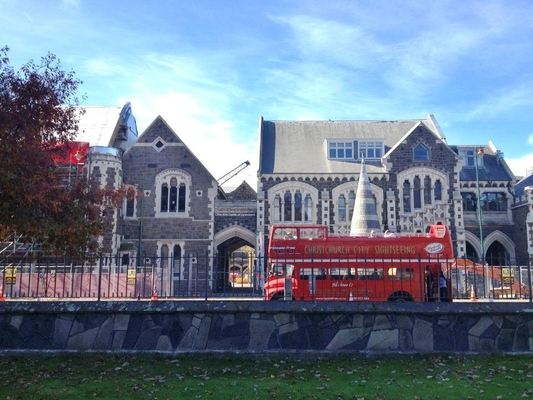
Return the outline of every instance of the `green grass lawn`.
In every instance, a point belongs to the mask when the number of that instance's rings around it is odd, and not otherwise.
[[[19,353],[0,356],[0,399],[307,399],[363,399],[367,400],[388,399],[510,399],[533,398],[533,355],[512,355],[463,356],[453,355],[417,356],[412,355],[367,357],[363,355],[351,356],[344,355],[324,357],[294,354],[289,356],[273,355],[212,355],[190,354],[169,356],[165,355],[97,354],[25,355]]]

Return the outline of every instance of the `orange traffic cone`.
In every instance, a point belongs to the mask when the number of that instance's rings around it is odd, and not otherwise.
[[[471,291],[470,300],[473,302],[477,301],[476,295],[475,292],[473,284],[471,287]]]
[[[157,290],[155,287],[152,294],[152,298],[151,300],[153,301],[157,301],[158,299]]]

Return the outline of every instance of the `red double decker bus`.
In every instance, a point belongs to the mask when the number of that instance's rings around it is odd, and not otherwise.
[[[283,226],[271,226],[268,250],[268,277],[264,290],[266,300],[323,300],[366,301],[451,301],[450,269],[447,267],[454,257],[450,233],[445,225],[433,225],[426,234],[399,234],[388,237],[381,236],[373,237],[334,236],[329,234],[326,226]],[[441,272],[448,283],[445,291],[439,294],[439,276]]]

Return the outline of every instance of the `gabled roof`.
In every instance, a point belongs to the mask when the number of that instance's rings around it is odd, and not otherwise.
[[[360,170],[359,160],[329,160],[327,152],[327,141],[348,139],[381,140],[385,146],[385,154],[402,139],[413,127],[422,122],[438,137],[445,141],[432,115],[425,119],[382,121],[268,121],[260,118],[260,151],[259,174],[265,174],[288,173],[292,174],[333,173],[354,173]],[[375,172],[381,170],[381,163],[373,163],[369,160],[365,160],[368,172]]]
[[[137,148],[144,147],[148,144],[154,145],[158,142],[165,142],[163,145],[163,152],[167,147],[170,148],[175,147],[184,148],[188,153],[188,158],[185,163],[184,160],[178,159],[174,160],[177,166],[183,163],[186,164],[190,164],[192,159],[193,160],[198,163],[208,176],[210,180],[217,181],[214,177],[198,158],[182,140],[170,126],[161,116],[157,116],[154,120],[139,137],[135,143],[123,154],[127,155]],[[153,151],[157,153],[156,150]]]
[[[456,155],[458,159],[457,153],[452,150],[446,143],[444,138],[438,133],[430,127],[428,127],[423,121],[418,121],[408,132],[389,149],[387,150],[383,157],[386,158],[396,149],[401,146],[404,141],[418,128],[423,129],[427,129],[430,133],[434,135],[436,140],[440,140],[447,145],[444,147],[451,153]]]
[[[234,200],[232,201],[242,200],[240,201],[247,200],[257,200],[257,194],[255,190],[244,180],[238,187],[231,191],[226,194],[228,200]]]

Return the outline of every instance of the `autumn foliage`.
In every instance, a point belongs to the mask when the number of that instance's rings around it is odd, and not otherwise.
[[[5,47],[0,50],[0,171],[0,237],[4,238],[11,234],[22,235],[21,241],[40,244],[54,253],[71,255],[98,250],[95,239],[105,230],[105,220],[102,216],[107,208],[116,206],[123,194],[108,188],[102,188],[87,179],[76,179],[65,184],[61,177],[61,167],[53,160],[63,156],[56,153],[68,147],[66,143],[75,139],[78,129],[79,116],[83,109],[79,108],[79,100],[76,94],[81,81],[76,78],[74,72],[66,72],[61,69],[60,61],[52,53],[42,57],[40,63],[29,62],[16,71],[10,64],[8,56],[9,49]]]

